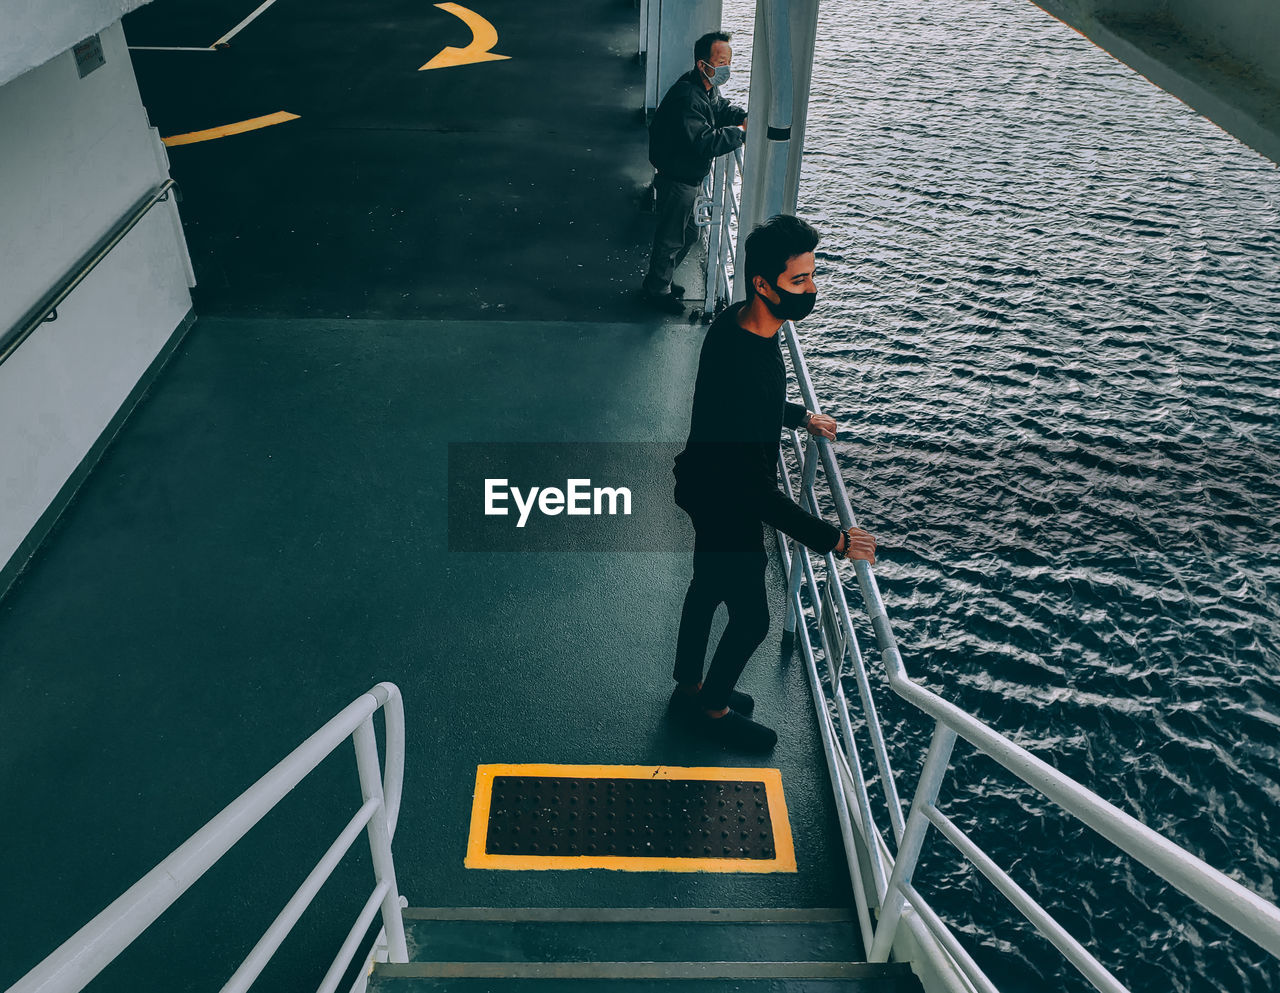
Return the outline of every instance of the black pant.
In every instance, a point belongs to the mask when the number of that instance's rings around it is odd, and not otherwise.
[[[672,278],[676,269],[699,238],[699,231],[694,218],[693,207],[699,187],[671,180],[659,174],[655,179],[657,220],[648,271],[643,284],[644,291],[655,295],[669,292]]]
[[[767,562],[760,520],[717,516],[712,513],[691,515],[695,526],[694,572],[683,606],[677,644],[674,678],[683,685],[703,684],[700,703],[706,710],[717,710],[727,706],[728,698],[753,651],[765,640],[770,625],[764,575]],[[728,608],[729,620],[715,651],[704,681],[702,673],[715,609],[723,602]]]

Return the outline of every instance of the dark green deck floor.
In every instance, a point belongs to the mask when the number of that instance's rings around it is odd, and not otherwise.
[[[801,871],[796,875],[665,875],[592,872],[511,873],[466,870],[462,865],[475,765],[490,762],[752,764],[682,735],[664,719],[670,656],[690,557],[672,553],[449,553],[445,523],[445,442],[510,431],[558,439],[679,437],[700,336],[681,326],[323,322],[199,320],[151,396],[130,420],[53,536],[1,606],[4,795],[22,799],[4,828],[6,890],[29,895],[5,906],[9,978],[132,882],[343,704],[379,679],[395,680],[405,693],[409,724],[405,803],[396,843],[402,887],[416,905],[844,906],[848,899],[812,713],[799,664],[776,665],[776,631],[743,680],[783,738],[768,764],[782,768]],[[355,773],[346,751],[283,815],[242,863],[252,874],[229,910],[217,910],[236,862],[195,901],[224,918],[226,947],[235,947],[237,920],[265,923],[355,805]],[[227,954],[214,935],[195,954]]]
[[[462,864],[476,764],[498,762],[755,764],[691,739],[663,719],[677,619],[690,553],[449,553],[444,456],[449,441],[681,440],[700,340],[700,327],[663,324],[629,308],[652,222],[630,201],[646,174],[632,3],[485,6],[512,61],[409,76],[402,86],[428,86],[415,104],[402,91],[384,98],[395,119],[366,123],[377,100],[336,99],[383,78],[347,64],[345,51],[416,65],[463,38],[435,37],[407,52],[360,44],[352,5],[314,4],[295,45],[283,45],[299,6],[280,3],[226,58],[242,58],[274,38],[277,80],[328,54],[341,77],[304,122],[172,151],[201,281],[200,319],[0,608],[0,784],[10,814],[0,829],[0,983],[8,986],[347,702],[380,679],[404,690],[409,728],[405,799],[396,844],[401,889],[416,906],[848,906],[850,898],[806,685],[798,662],[777,665],[777,627],[743,680],[783,739],[767,764],[781,767],[801,871],[793,876],[467,871]],[[216,990],[358,804],[354,762],[345,748],[107,973],[93,989]],[[149,111],[165,135],[286,108],[302,112],[291,100],[250,101],[267,86],[263,66],[239,76],[228,105],[182,75],[165,80],[161,53],[137,65]],[[365,858],[340,870],[262,988],[293,990],[318,977],[362,899],[370,877]],[[394,17],[449,19],[434,7],[402,5],[363,29],[407,45]],[[127,28],[134,44],[207,44],[214,39],[157,36],[163,23]],[[179,122],[178,78],[196,109]],[[224,53],[190,55],[214,74]],[[339,123],[303,125],[333,106]]]

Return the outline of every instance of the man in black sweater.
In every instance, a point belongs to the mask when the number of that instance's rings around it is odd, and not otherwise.
[[[695,67],[677,80],[663,98],[650,125],[649,158],[657,173],[654,183],[657,195],[657,221],[648,271],[642,286],[643,297],[658,309],[672,313],[683,313],[683,288],[671,284],[673,274],[699,236],[692,210],[698,189],[709,172],[714,158],[743,145],[746,112],[719,96],[718,87],[728,80],[732,55],[729,32],[717,31],[701,36],[694,45]]]
[[[690,717],[702,730],[732,746],[751,751],[769,751],[777,741],[774,731],[750,719],[755,701],[733,689],[747,661],[768,633],[769,617],[764,575],[767,560],[760,523],[779,529],[815,551],[874,562],[875,538],[858,528],[844,530],[806,512],[778,488],[777,453],[782,427],[804,427],[811,433],[835,439],[837,422],[786,400],[786,374],[777,334],[785,320],[800,320],[809,314],[817,297],[813,277],[818,234],[806,221],[780,214],[754,229],[745,242],[746,301],[729,307],[710,326],[701,351],[687,445],[675,461],[675,502],[690,515],[695,528],[694,572],[683,608],[676,650],[672,707]],[[727,605],[729,620],[703,681],[703,668],[713,616],[720,602]]]

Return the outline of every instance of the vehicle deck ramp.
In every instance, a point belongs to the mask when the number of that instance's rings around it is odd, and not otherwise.
[[[410,960],[407,964],[377,963],[368,988],[375,993],[414,993],[437,990],[466,991],[610,990],[619,993],[668,990],[812,991],[816,993],[914,993],[922,988],[906,963],[865,963],[852,913],[843,909],[801,908],[766,909],[532,908],[412,908],[404,911]]]

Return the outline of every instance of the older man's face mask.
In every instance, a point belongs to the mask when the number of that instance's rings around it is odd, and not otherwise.
[[[709,63],[703,62],[703,74],[714,86],[719,87],[725,85],[728,81],[730,77],[730,65],[712,66]]]

